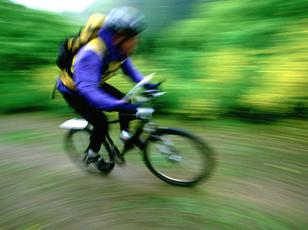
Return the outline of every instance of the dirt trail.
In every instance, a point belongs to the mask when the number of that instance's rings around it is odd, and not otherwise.
[[[308,154],[308,141],[307,121],[288,121],[280,125],[259,125],[230,123],[188,124],[184,127],[192,130],[209,142],[218,154],[218,166],[211,180],[195,188],[180,188],[171,186],[160,181],[147,170],[140,157],[136,157],[134,152],[127,157],[128,164],[124,167],[116,167],[108,177],[97,174],[87,174],[75,167],[65,155],[62,148],[63,131],[57,128],[64,118],[43,114],[25,114],[21,115],[5,116],[0,117],[0,229],[151,229],[247,229],[266,228],[277,229],[302,228],[308,224],[305,216],[308,210],[307,178]],[[171,120],[161,121],[167,124]],[[184,122],[174,123],[175,126]]]

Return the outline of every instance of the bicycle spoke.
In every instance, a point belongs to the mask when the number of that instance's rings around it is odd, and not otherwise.
[[[159,129],[153,138],[147,143],[147,147],[145,153],[145,160],[148,167],[156,176],[165,181],[172,184],[186,186],[190,186],[195,184],[208,176],[212,170],[213,162],[212,154],[209,148],[195,137],[188,133],[183,131],[172,129]]]

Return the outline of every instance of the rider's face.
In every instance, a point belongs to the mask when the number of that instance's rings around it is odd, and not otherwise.
[[[132,37],[128,39],[123,43],[122,44],[120,47],[121,50],[123,54],[127,55],[128,56],[132,54],[136,47],[138,43],[138,39],[135,35],[135,37]]]
[[[135,36],[130,38],[125,40],[125,41],[121,43],[120,41],[121,45],[119,46],[122,53],[127,56],[131,55],[135,49],[138,43],[138,39],[137,36]],[[123,40],[125,39],[124,37]]]

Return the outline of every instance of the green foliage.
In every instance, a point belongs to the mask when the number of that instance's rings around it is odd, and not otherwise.
[[[4,0],[1,0],[0,9],[0,43],[1,47],[0,52],[0,60],[2,60],[0,71],[0,89],[2,102],[0,105],[0,112],[17,111],[26,109],[33,110],[44,108],[48,104],[50,92],[47,97],[45,92],[39,91],[39,85],[35,85],[36,80],[31,77],[33,69],[45,65],[54,63],[59,43],[64,37],[76,32],[76,28],[72,24],[68,24],[66,19],[59,15],[28,9],[20,5],[16,5]],[[54,78],[52,75],[48,77]],[[52,89],[52,84],[50,90]]]
[[[106,13],[110,8],[124,4],[138,6],[147,16],[149,28],[137,53],[142,54],[137,60],[144,60],[136,65],[145,74],[155,72],[169,80],[162,86],[169,93],[158,102],[162,113],[184,114],[193,117],[214,118],[219,116],[233,114],[255,118],[263,117],[268,118],[287,116],[307,116],[307,91],[308,35],[307,30],[308,2],[304,0],[285,1],[281,0],[258,1],[248,0],[208,1],[182,1],[176,4],[174,0],[162,1],[134,1],[118,0],[113,2],[100,0],[80,15],[80,21],[84,20],[92,11],[101,10]],[[4,101],[0,106],[0,112],[17,110],[23,108],[50,108],[49,98],[57,70],[53,64],[56,56],[58,44],[65,36],[76,33],[81,23],[77,19],[77,15],[69,14],[70,19],[60,15],[32,10],[1,0],[0,11],[0,42],[2,46],[0,57],[3,61],[0,71],[0,90]],[[41,68],[47,64],[54,67]]]
[[[233,113],[244,115],[258,116],[262,114],[266,116],[307,115],[307,104],[308,94],[305,89],[308,82],[306,77],[308,73],[307,64],[308,59],[307,32],[307,20],[308,12],[302,9],[307,9],[308,1],[298,0],[288,2],[281,0],[262,1],[244,0],[233,0],[229,1],[216,1],[197,5],[190,19],[179,21],[160,35],[160,39],[155,44],[157,61],[170,71],[176,74],[178,79],[176,83],[183,89],[189,88],[190,93],[184,94],[180,90],[177,96],[183,103],[179,103],[179,112],[186,108],[190,115],[192,110],[200,116],[210,117]]]
[[[6,63],[1,67],[9,70],[14,69],[27,69],[37,65],[51,63],[54,61],[57,48],[60,41],[63,37],[69,35],[72,31],[72,26],[68,26],[67,22],[59,15],[48,13],[27,9],[22,6],[9,3],[5,1],[0,6],[0,23],[1,27],[0,40],[2,47],[0,53],[1,60],[6,60]]]

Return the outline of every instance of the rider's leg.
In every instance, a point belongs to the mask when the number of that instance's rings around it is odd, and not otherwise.
[[[129,111],[125,110],[127,111],[119,111],[120,129],[122,130],[129,131],[129,124],[131,119],[135,113],[137,111]],[[114,87],[106,83],[104,83],[101,87],[108,93],[117,98],[118,99],[122,99],[125,95],[120,91]]]
[[[82,98],[65,94],[63,96],[69,105],[86,120],[93,126],[93,131],[91,135],[90,140],[89,149],[91,149],[94,153],[98,153],[101,147],[101,145],[104,139],[106,134],[108,131],[108,126],[107,119],[104,113],[97,109],[87,104]]]

